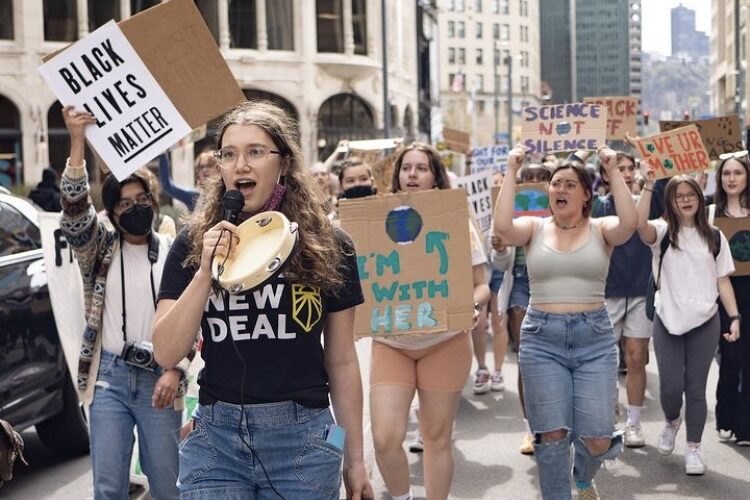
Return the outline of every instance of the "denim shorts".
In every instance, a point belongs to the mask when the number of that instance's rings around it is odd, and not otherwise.
[[[489,282],[489,287],[492,293],[497,294],[499,291],[502,285],[504,274],[504,272],[496,269],[493,266],[492,270],[491,275]]]
[[[180,445],[178,485],[182,499],[219,499],[223,500],[278,499],[274,487],[285,499],[338,499],[341,484],[342,450],[325,440],[326,426],[335,423],[328,408],[308,408],[290,401],[277,403],[257,404],[236,405],[220,402],[209,405],[199,405],[194,414],[194,429]]]
[[[524,389],[525,406],[531,430],[535,434],[561,429],[572,431],[575,437],[589,438],[611,437],[614,429],[613,415],[616,398],[617,357],[615,336],[605,307],[589,312],[566,314],[548,313],[529,307],[522,323],[519,362]]]
[[[516,307],[524,309],[528,307],[530,294],[528,275],[526,265],[515,265],[513,269],[513,286],[511,291],[508,305],[509,308]]]

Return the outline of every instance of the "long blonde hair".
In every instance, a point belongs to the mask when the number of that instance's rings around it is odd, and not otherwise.
[[[284,274],[287,279],[302,284],[319,287],[322,292],[335,292],[343,283],[342,268],[344,261],[333,227],[327,217],[323,207],[324,201],[316,188],[313,180],[305,170],[301,150],[299,145],[297,124],[284,110],[267,101],[256,100],[242,103],[224,115],[217,137],[217,149],[221,148],[223,134],[230,125],[256,125],[267,133],[281,154],[287,170],[281,181],[286,187],[284,198],[278,210],[299,225],[299,235],[298,250],[286,263]],[[183,266],[199,267],[203,246],[203,235],[222,219],[221,203],[226,187],[221,176],[214,176],[204,182],[194,211],[186,220],[190,243],[190,251]]]

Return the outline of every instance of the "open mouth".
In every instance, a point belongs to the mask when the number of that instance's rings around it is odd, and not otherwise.
[[[251,179],[240,179],[235,182],[235,186],[245,197],[252,193],[253,188],[256,186],[256,182]]]
[[[568,203],[567,199],[560,198],[555,201],[555,206],[559,208],[563,208],[567,206]]]
[[[418,188],[420,187],[419,183],[415,182],[408,182],[406,185],[407,188]]]

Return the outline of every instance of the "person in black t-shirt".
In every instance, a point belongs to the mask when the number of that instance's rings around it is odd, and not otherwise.
[[[345,485],[350,498],[373,498],[373,494],[364,465],[362,446],[362,391],[359,367],[353,340],[354,307],[364,301],[358,275],[356,256],[350,239],[342,230],[334,229],[326,217],[321,198],[309,174],[304,172],[296,125],[284,111],[268,102],[254,101],[241,104],[226,115],[219,130],[217,155],[221,175],[206,181],[196,208],[169,254],[159,294],[153,343],[157,360],[166,367],[177,362],[192,343],[196,330],[202,332],[205,367],[199,377],[199,401],[192,430],[181,445],[178,487],[182,494],[203,494],[202,498],[225,498],[229,483],[238,498],[338,498],[343,460]],[[299,225],[298,251],[287,261],[282,273],[251,290],[230,295],[213,287],[210,269],[212,254],[225,255],[234,249],[239,238],[237,226],[222,220],[221,201],[226,189],[239,189],[245,201],[238,223],[262,211],[277,210]],[[346,440],[337,440],[329,405],[329,390],[337,421],[346,431]],[[321,344],[321,332],[325,340],[325,350]]]

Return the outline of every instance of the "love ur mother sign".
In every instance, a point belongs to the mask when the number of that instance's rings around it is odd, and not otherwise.
[[[666,132],[643,138],[637,141],[637,147],[640,153],[642,160],[654,168],[656,179],[670,177],[681,174],[704,170],[710,167],[710,161],[709,156],[696,126],[691,125]]]

